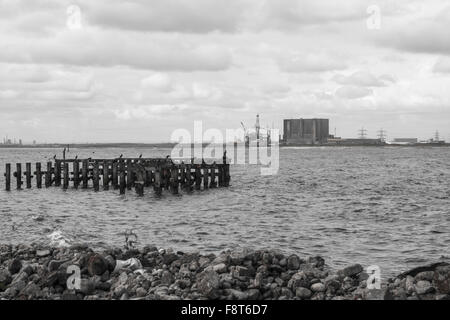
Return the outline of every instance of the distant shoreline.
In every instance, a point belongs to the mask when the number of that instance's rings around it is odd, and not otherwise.
[[[56,143],[52,144],[21,145],[6,145],[0,144],[0,148],[5,149],[27,149],[52,148],[56,149],[69,147],[70,148],[172,148],[176,146],[176,143],[81,143],[69,144]],[[320,145],[289,145],[279,144],[280,148],[299,147],[331,147],[335,148],[344,147],[417,147],[421,148],[428,147],[450,147],[450,143],[437,144],[429,143],[420,143],[408,145],[400,144],[386,144],[382,145],[360,144]],[[210,145],[204,142],[203,147]]]

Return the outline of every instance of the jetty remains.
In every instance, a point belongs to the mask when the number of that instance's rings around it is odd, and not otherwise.
[[[138,195],[143,195],[145,188],[153,187],[155,193],[160,195],[164,188],[174,194],[178,194],[180,189],[188,191],[222,187],[228,187],[230,180],[230,166],[227,160],[225,151],[221,164],[216,161],[195,163],[193,158],[187,163],[180,161],[174,162],[170,157],[162,158],[139,158],[89,159],[55,159],[46,163],[44,168],[41,162],[35,163],[35,171],[32,170],[32,163],[26,163],[24,172],[22,169],[22,163],[15,163],[16,171],[12,172],[11,163],[5,163],[5,190],[10,192],[12,178],[15,179],[16,189],[21,190],[24,184],[28,190],[32,187],[33,177],[37,188],[56,186],[67,190],[71,184],[75,190],[79,188],[86,189],[91,187],[96,191],[102,190],[116,189],[120,190],[120,194],[125,194],[126,190],[134,189]]]

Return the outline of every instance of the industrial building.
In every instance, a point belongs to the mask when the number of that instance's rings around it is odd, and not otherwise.
[[[283,123],[283,138],[284,144],[289,145],[310,145],[323,144],[327,143],[329,135],[329,119],[285,119]]]

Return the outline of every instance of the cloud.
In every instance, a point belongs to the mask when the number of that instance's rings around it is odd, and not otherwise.
[[[314,53],[300,54],[300,53],[288,55],[282,55],[278,57],[277,62],[279,67],[282,71],[291,73],[312,72],[322,72],[345,69],[347,67],[345,63],[342,58],[336,57],[326,52],[320,52],[318,53]]]
[[[379,77],[375,76],[369,72],[365,71],[357,71],[347,76],[340,74],[336,75],[331,79],[340,84],[367,87],[381,87],[386,86],[390,83],[395,82],[395,78],[390,75],[383,75]]]
[[[433,70],[433,72],[438,73],[450,73],[450,57],[440,57],[436,62],[434,65]]]
[[[367,88],[354,86],[343,86],[345,87],[341,87],[336,90],[336,96],[341,98],[348,99],[356,99],[363,98],[365,97],[373,94],[372,90]]]
[[[232,58],[230,51],[225,47],[218,44],[210,44],[206,43],[198,44],[181,40],[175,36],[165,38],[159,37],[148,37],[143,34],[123,34],[86,27],[80,30],[65,30],[52,37],[47,37],[43,39],[31,39],[25,40],[13,38],[6,38],[0,44],[0,61],[19,63],[56,63],[81,66],[127,66],[135,68],[158,70],[165,70],[192,71],[197,70],[214,71],[227,69],[231,66]]]

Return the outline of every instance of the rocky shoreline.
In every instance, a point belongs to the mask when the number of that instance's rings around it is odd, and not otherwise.
[[[44,247],[36,245],[0,245],[0,299],[16,299],[93,300],[97,299],[146,300],[160,299],[169,300],[190,299],[251,300],[277,299],[316,300],[349,300],[372,299],[419,300],[450,300],[450,264],[442,262],[416,268],[403,273],[382,283],[381,289],[367,289],[367,280],[369,276],[361,265],[355,264],[333,272],[320,256],[304,258],[294,255],[286,256],[277,251],[269,250],[252,251],[248,250],[225,251],[218,255],[202,255],[196,252],[188,253],[147,246],[139,249],[111,249],[97,252],[84,245],[75,245],[65,248]]]

